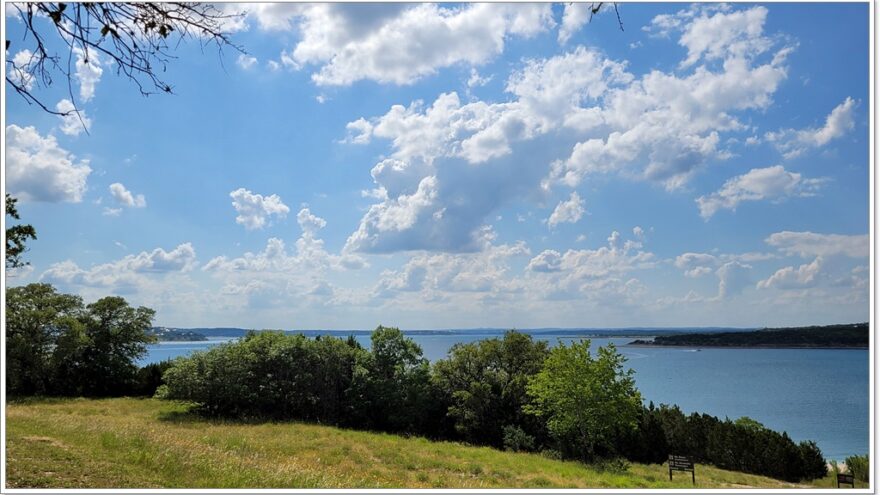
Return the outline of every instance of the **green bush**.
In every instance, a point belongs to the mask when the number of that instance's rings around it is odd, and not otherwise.
[[[434,362],[432,381],[443,401],[449,404],[446,414],[452,422],[456,434],[470,443],[506,448],[504,427],[509,426],[517,428],[540,443],[548,437],[543,422],[534,416],[525,413],[522,408],[529,400],[526,390],[528,379],[540,370],[549,352],[547,342],[533,340],[531,336],[510,330],[501,338],[493,338],[470,343],[456,344],[450,349],[448,358]]]
[[[769,429],[749,418],[741,418],[735,421],[727,419],[722,421],[712,416],[694,413],[686,417],[677,406],[662,405],[652,413],[657,415],[666,435],[670,453],[693,456],[696,462],[708,463],[724,469],[762,475],[793,482],[824,477],[827,471],[821,452],[813,442],[803,442],[796,444],[785,432],[781,433]]]
[[[848,469],[849,473],[853,475],[855,479],[867,483],[869,482],[869,457],[866,453],[865,455],[856,455],[850,456],[845,459],[845,463]]]
[[[518,426],[511,425],[503,426],[503,441],[504,449],[508,451],[520,452],[523,451],[533,451],[535,447],[535,441],[534,437],[528,434]]]
[[[132,389],[131,395],[151,397],[155,395],[158,389],[163,383],[162,376],[166,370],[172,366],[173,361],[169,359],[156,363],[150,363],[138,369],[135,384]]]

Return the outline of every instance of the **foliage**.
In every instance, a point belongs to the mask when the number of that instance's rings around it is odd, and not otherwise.
[[[78,114],[72,91],[69,97],[75,108],[69,111],[49,108],[41,97],[34,94],[33,85],[48,87],[53,83],[53,75],[59,74],[70,83],[75,69],[98,60],[111,62],[116,71],[134,83],[143,95],[159,92],[172,93],[172,88],[162,75],[173,56],[170,52],[185,39],[197,39],[203,46],[214,44],[220,51],[227,46],[243,51],[231,43],[227,31],[243,15],[227,13],[211,3],[56,3],[27,2],[10,4],[6,18],[18,17],[26,32],[21,43],[6,39],[6,51],[29,54],[25,61],[7,57],[6,82],[29,103],[34,103],[47,112],[61,115]],[[77,59],[76,67],[72,67],[71,59]],[[61,42],[61,50],[54,49]]]
[[[869,482],[869,470],[870,468],[869,457],[866,453],[865,455],[856,455],[850,456],[845,459],[845,463],[850,473],[858,480],[867,483]]]
[[[131,391],[131,395],[146,397],[151,397],[155,395],[159,387],[164,384],[162,377],[165,371],[173,365],[173,360],[168,359],[155,363],[150,363],[138,369],[135,384]]]
[[[504,450],[518,452],[535,450],[535,439],[518,426],[508,425],[503,427],[502,431],[503,435],[503,442]]]
[[[615,457],[619,452],[617,440],[637,429],[641,397],[635,386],[632,370],[623,370],[624,357],[611,345],[599,348],[595,359],[590,352],[590,340],[584,340],[567,346],[562,344],[552,349],[540,372],[529,379],[527,391],[532,401],[524,407],[525,411],[545,419],[550,433],[564,456],[589,461],[603,457]]]
[[[628,459],[637,462],[649,464],[653,463],[658,464],[666,462],[670,452],[662,422],[656,413],[654,403],[650,402],[649,406],[639,411],[637,428],[628,434],[623,436],[619,441],[621,453]]]
[[[79,296],[60,294],[50,284],[30,284],[26,286],[10,288],[7,293],[6,313],[7,333],[7,392],[12,395],[32,395],[36,394],[106,396],[130,393],[136,381],[137,369],[134,361],[146,352],[146,344],[153,341],[146,333],[154,314],[153,310],[143,307],[133,308],[121,297],[106,297],[84,307]]]
[[[610,345],[591,356],[589,340],[548,350],[546,344],[512,331],[503,337],[454,346],[447,359],[438,361],[430,368],[416,345],[398,329],[379,326],[372,334],[371,349],[364,349],[351,336],[346,340],[323,336],[315,339],[276,332],[251,333],[238,342],[221,345],[173,362],[157,395],[194,402],[203,414],[233,418],[262,418],[302,420],[366,429],[418,434],[434,438],[448,438],[517,451],[556,451],[562,459],[577,459],[617,469],[614,459],[661,465],[670,453],[691,455],[701,463],[793,481],[824,477],[826,468],[820,451],[813,442],[794,443],[785,433],[774,432],[748,417],[731,421],[696,413],[686,416],[678,407],[643,405],[630,370],[624,370],[624,358]]]
[[[528,378],[540,370],[549,352],[546,341],[533,341],[531,336],[509,330],[502,339],[494,338],[466,344],[456,344],[449,350],[449,358],[435,362],[433,372],[433,382],[449,405],[447,415],[454,423],[455,432],[468,442],[498,447],[507,446],[505,427],[515,428],[531,439],[545,439],[546,432],[541,421],[533,415],[525,414],[522,408],[529,400],[526,390]]]
[[[423,358],[421,348],[412,339],[406,338],[398,328],[380,326],[371,334],[371,349],[359,363],[359,369],[356,375],[355,387],[358,403],[354,404],[354,408],[367,413],[364,426],[374,429],[415,433],[426,430],[430,422],[430,410],[429,403],[433,402],[430,387],[430,368],[427,360]]]
[[[612,457],[614,458],[601,459],[591,464],[593,468],[600,472],[604,472],[620,474],[627,472],[631,465],[626,459],[619,457]]]
[[[14,395],[30,395],[49,394],[51,390],[55,358],[71,344],[69,335],[81,332],[80,318],[84,310],[82,300],[77,296],[60,294],[50,284],[31,284],[26,286],[8,288],[6,296],[6,369],[7,393]]]
[[[6,229],[6,246],[5,265],[7,269],[25,266],[30,263],[22,261],[21,256],[27,249],[25,244],[28,239],[36,240],[36,232],[33,226],[25,224],[12,226]],[[5,198],[5,214],[15,220],[19,220],[20,218],[16,207],[17,199],[6,193]]]
[[[347,345],[343,340],[331,338],[312,341],[301,335],[286,335],[281,332],[263,332],[249,334],[238,342],[220,345],[205,352],[195,353],[187,358],[178,358],[163,376],[166,385],[158,392],[166,398],[188,400],[198,403],[201,410],[210,415],[234,417],[264,417],[293,418],[326,422],[333,424],[340,423],[346,410],[345,398],[353,377],[354,364],[361,349]]]
[[[663,405],[649,413],[658,418],[663,427],[670,453],[693,456],[697,462],[710,463],[722,468],[763,475],[793,482],[824,477],[827,471],[821,452],[814,442],[802,442],[796,445],[785,432],[781,433],[771,430],[750,418],[741,418],[735,421],[727,419],[722,421],[713,416],[695,413],[687,416],[676,406]]]
[[[355,340],[324,337],[312,340],[302,335],[287,335],[281,332],[251,333],[238,342],[221,345],[186,358],[178,358],[164,376],[165,386],[158,392],[165,398],[187,400],[197,403],[201,411],[211,415],[231,417],[261,417],[297,419],[391,431],[421,432],[430,419],[428,362],[421,357],[421,349],[397,329],[380,327],[372,335],[372,351],[365,350]]]
[[[723,420],[704,414],[685,415],[677,406],[644,407],[623,358],[612,345],[591,356],[589,340],[548,349],[546,343],[533,341],[529,336],[510,331],[502,338],[454,346],[448,358],[429,366],[418,346],[397,328],[378,327],[371,336],[371,349],[365,349],[352,336],[345,339],[323,336],[314,339],[277,332],[252,332],[237,342],[223,344],[190,356],[137,368],[133,363],[144,353],[154,312],[147,308],[131,308],[122,297],[107,297],[85,307],[79,297],[59,293],[48,283],[10,288],[7,294],[7,392],[14,397],[28,395],[153,396],[192,402],[202,414],[235,419],[290,419],[459,440],[518,451],[558,452],[558,457],[590,462],[613,471],[625,470],[626,461],[661,464],[669,453],[691,455],[700,463],[792,481],[826,477],[826,464],[814,442],[797,443],[749,418]],[[868,463],[847,459],[856,472]]]

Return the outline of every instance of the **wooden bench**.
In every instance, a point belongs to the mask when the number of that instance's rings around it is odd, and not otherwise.
[[[853,488],[855,488],[854,483],[854,475],[850,474],[838,473],[837,476],[837,486],[839,489],[841,484],[849,484]]]
[[[669,474],[670,481],[672,481],[672,476],[673,470],[687,472],[691,472],[692,476],[692,482],[695,486],[695,475],[693,459],[689,456],[675,455],[670,454],[668,458]]]

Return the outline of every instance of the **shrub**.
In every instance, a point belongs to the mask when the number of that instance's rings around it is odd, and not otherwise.
[[[517,452],[526,451],[533,451],[535,447],[535,441],[534,437],[528,434],[518,426],[511,425],[503,426],[503,442],[505,450]]]
[[[164,384],[162,376],[166,370],[172,366],[173,361],[169,359],[156,363],[150,363],[138,369],[136,380],[131,392],[131,395],[153,397],[156,393],[158,388]]]
[[[548,354],[547,343],[543,341],[534,341],[531,336],[510,330],[501,338],[486,339],[476,342],[455,345],[450,349],[448,358],[433,364],[432,383],[448,405],[445,413],[453,423],[455,432],[468,442],[504,448],[504,426],[514,426],[540,443],[546,438],[546,429],[537,417],[525,413],[522,408],[529,400],[526,390],[528,379],[540,370]]]
[[[850,473],[858,480],[867,483],[869,482],[869,456],[867,455],[856,455],[850,456],[845,459],[845,463]]]
[[[627,472],[631,464],[626,459],[619,457],[612,457],[614,458],[601,459],[593,463],[591,467],[600,472],[605,472],[617,474],[622,474]]]

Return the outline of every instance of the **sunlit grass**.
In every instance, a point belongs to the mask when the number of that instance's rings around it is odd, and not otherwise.
[[[7,481],[10,487],[169,488],[379,488],[400,487],[499,488],[520,487],[573,488],[642,487],[653,488],[692,487],[689,473],[677,473],[671,483],[665,466],[632,464],[626,473],[603,472],[576,462],[557,461],[537,454],[518,454],[459,444],[291,422],[251,423],[208,421],[187,413],[187,405],[150,399],[63,400],[31,400],[7,404]],[[767,487],[772,488],[835,486],[832,476],[811,485],[800,485],[697,465],[697,488]]]

